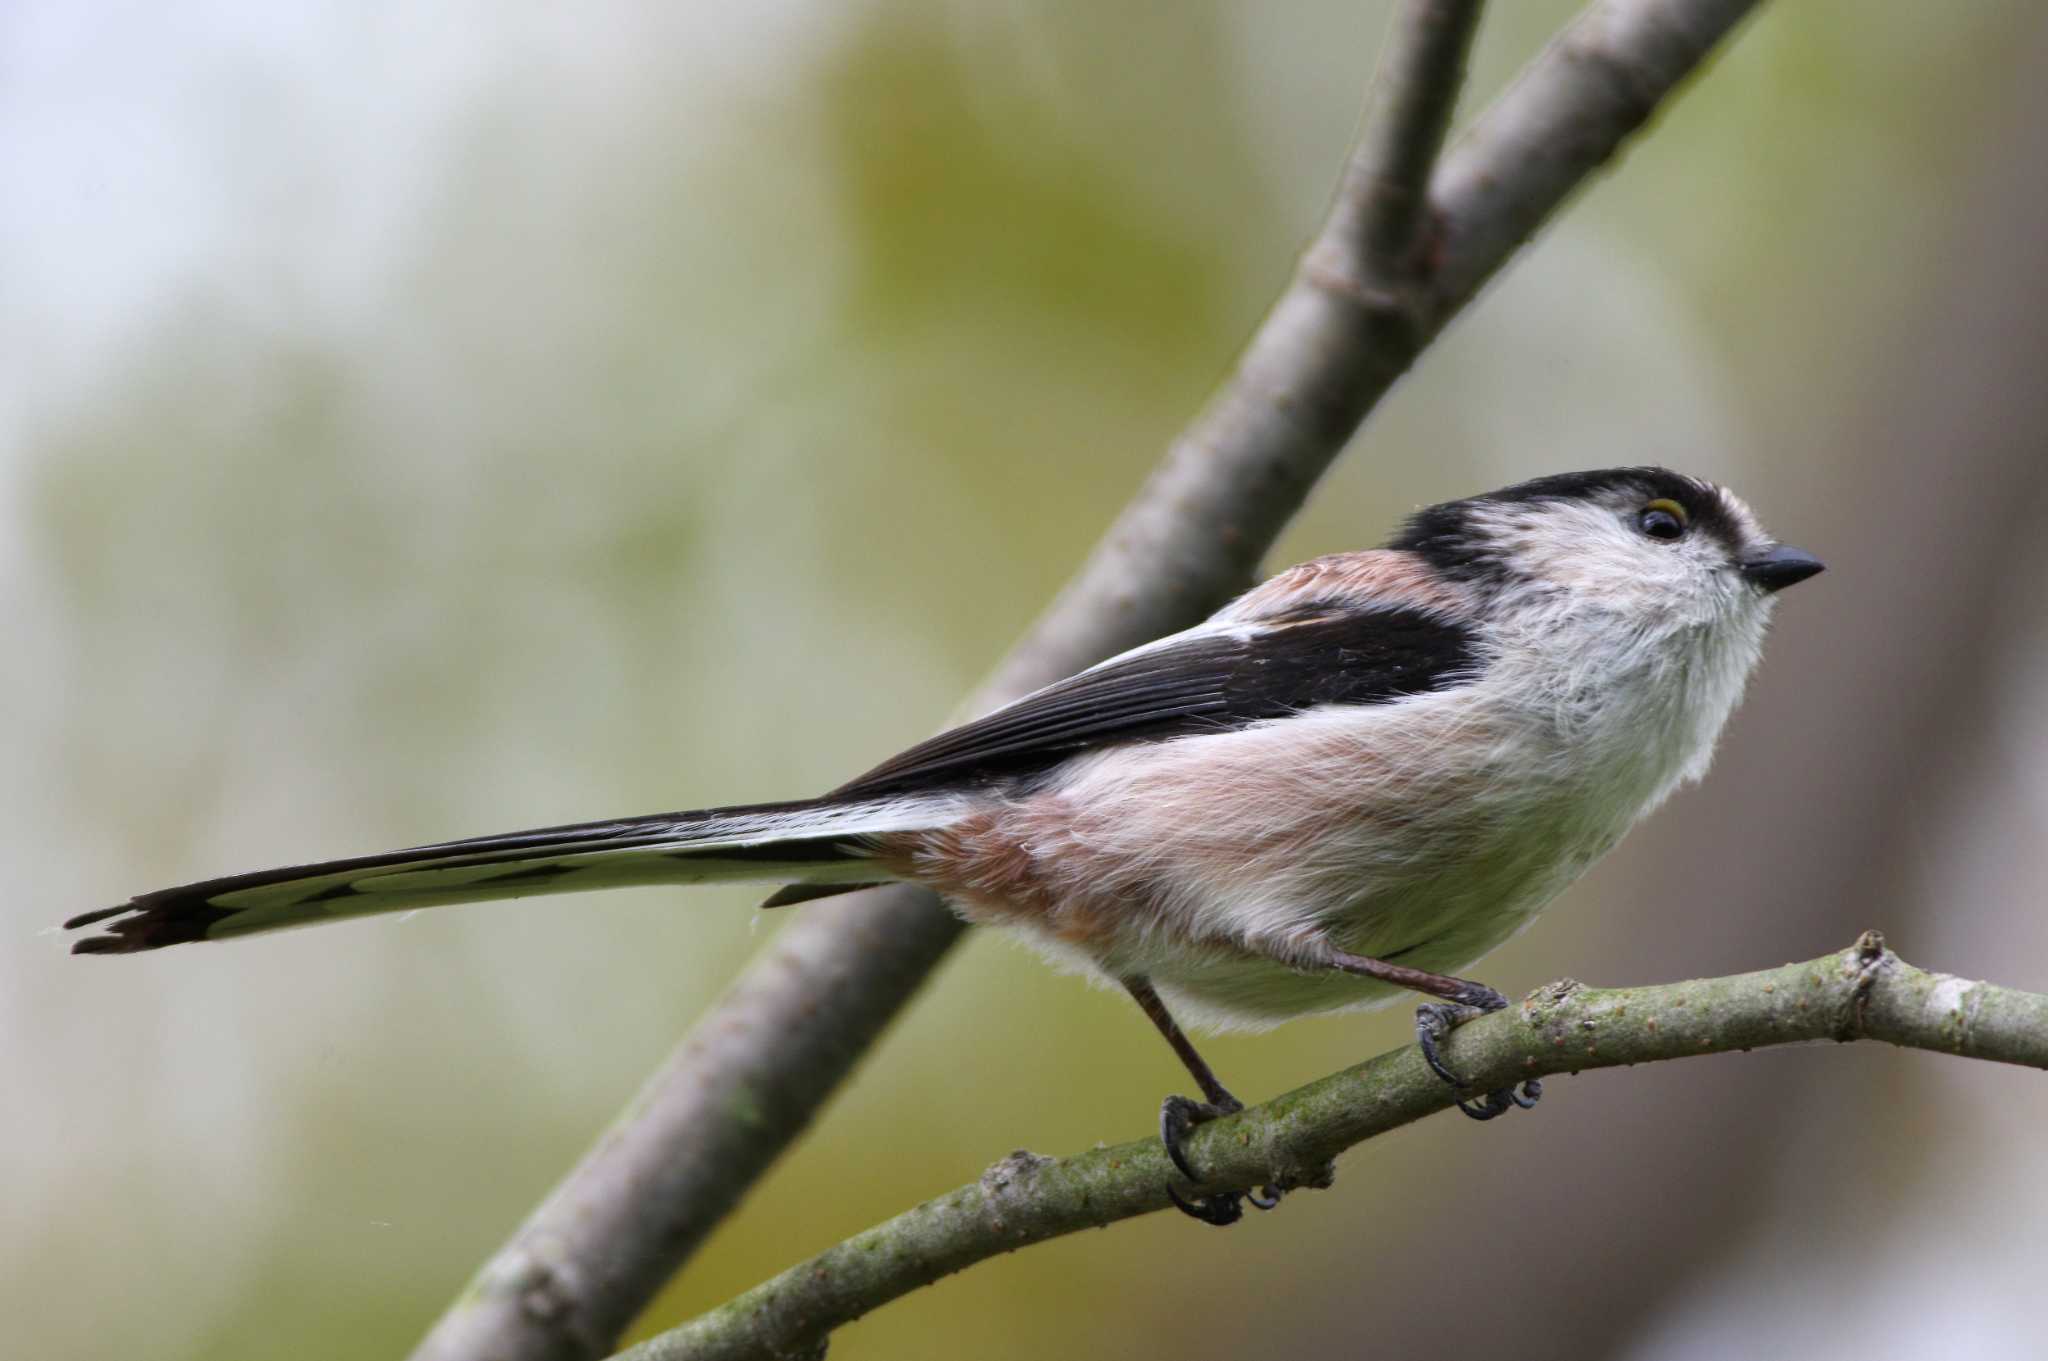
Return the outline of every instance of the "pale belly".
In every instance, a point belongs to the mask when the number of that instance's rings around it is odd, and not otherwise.
[[[1265,1028],[1297,1016],[1376,1006],[1404,995],[1400,989],[1308,962],[1316,944],[1421,970],[1469,977],[1471,965],[1519,930],[1614,844],[1672,783],[1673,765],[1632,750],[1610,763],[1588,760],[1585,747],[1560,760],[1553,740],[1415,741],[1429,706],[1419,701],[1405,710],[1405,744],[1373,731],[1365,715],[1291,720],[1285,727],[1182,742],[1083,771],[1069,786],[1019,806],[989,834],[1030,875],[1031,895],[969,895],[962,909],[973,919],[1017,929],[1048,956],[1113,980],[1148,977],[1182,1021],[1210,1028]],[[1186,790],[1219,788],[1233,794],[1190,799]],[[1476,756],[1462,766],[1446,757],[1462,749]]]
[[[1489,845],[1431,875],[1409,879],[1335,908],[1322,918],[1329,939],[1339,950],[1434,973],[1464,976],[1485,955],[1523,929],[1615,841],[1618,831],[1595,839],[1555,835],[1555,827],[1531,831],[1516,845]],[[1262,1028],[1302,1015],[1370,1008],[1404,997],[1426,1001],[1391,985],[1337,971],[1295,969],[1248,952],[1197,956],[1175,952],[1150,960],[1152,981],[1191,1023],[1220,1028]]]
[[[1644,805],[1639,798],[1587,800],[1583,790],[1566,788],[1509,802],[1488,801],[1481,818],[1424,831],[1411,826],[1402,835],[1405,846],[1421,842],[1432,849],[1399,864],[1386,863],[1386,830],[1363,818],[1355,835],[1356,864],[1326,850],[1321,870],[1304,874],[1298,862],[1251,863],[1211,903],[1176,914],[1212,926],[1228,923],[1237,931],[1199,930],[1212,941],[1257,933],[1268,925],[1318,935],[1340,950],[1431,972],[1466,976],[1476,961],[1524,928],[1624,834]],[[1096,966],[1114,976],[1148,976],[1182,1019],[1205,1028],[1260,1029],[1299,1016],[1375,1007],[1412,995],[1387,984],[1334,970],[1291,968],[1258,948],[1185,949],[1190,932],[1139,932],[1093,952]]]

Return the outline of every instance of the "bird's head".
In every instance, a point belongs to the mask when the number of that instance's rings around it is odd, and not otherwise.
[[[1414,515],[1389,546],[1415,553],[1442,575],[1474,589],[1495,608],[1526,609],[1545,616],[1597,614],[1633,623],[1653,632],[1725,625],[1761,627],[1776,593],[1823,570],[1812,554],[1775,542],[1739,497],[1711,483],[1659,467],[1630,467],[1553,475],[1425,509]]]

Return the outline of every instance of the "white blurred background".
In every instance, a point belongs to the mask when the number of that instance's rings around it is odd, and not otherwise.
[[[815,792],[931,729],[1058,586],[1232,358],[1319,217],[1361,106],[1384,6],[1187,3],[362,4],[17,0],[0,10],[0,730],[9,887],[0,922],[0,1309],[23,1356],[356,1357],[402,1353],[774,926],[740,890],[538,899],[121,960],[71,960],[52,922],[144,889],[221,872],[533,824]],[[1377,541],[1412,506],[1563,468],[1659,460],[1725,480],[1833,570],[1786,599],[1768,658],[1709,783],[1679,798],[1481,974],[1513,994],[1561,974],[1617,984],[1765,966],[1839,947],[1875,924],[1915,963],[2048,989],[2041,827],[2048,818],[2043,444],[2048,20],[2028,6],[1780,0],[1429,354],[1292,528],[1275,562]],[[834,1356],[1386,1353],[1510,1346],[1520,1357],[1916,1356],[2032,1352],[2048,1173],[2035,1150],[2048,1099],[2036,1074],[1857,1047],[1760,1054],[1555,1082],[1541,1111],[1485,1128],[1438,1119],[1354,1151],[1334,1188],[1220,1235],[1164,1215],[991,1262],[846,1330]],[[1129,1005],[974,937],[799,1146],[642,1322],[671,1323],[1023,1146],[1051,1154],[1140,1135],[1182,1075]],[[1404,1039],[1393,1012],[1206,1045],[1240,1094],[1264,1097]],[[1468,113],[1572,11],[1536,2],[1495,6],[1481,34]]]

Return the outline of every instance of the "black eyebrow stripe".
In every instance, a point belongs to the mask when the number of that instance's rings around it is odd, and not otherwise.
[[[1388,548],[1415,553],[1439,573],[1454,580],[1499,583],[1511,575],[1490,535],[1474,529],[1474,518],[1488,507],[1549,501],[1588,501],[1619,491],[1648,500],[1667,499],[1677,502],[1687,513],[1687,531],[1716,539],[1733,552],[1742,549],[1742,530],[1718,486],[1659,466],[1636,466],[1565,473],[1538,478],[1473,497],[1426,507],[1412,515],[1387,544]]]

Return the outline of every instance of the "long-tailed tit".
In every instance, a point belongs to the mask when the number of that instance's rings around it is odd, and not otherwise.
[[[1812,555],[1773,542],[1739,499],[1714,485],[1656,467],[1561,474],[1421,510],[1384,548],[1315,559],[1274,576],[1197,626],[1118,656],[903,752],[823,797],[789,803],[669,813],[519,832],[232,876],[156,891],[66,923],[105,926],[73,947],[83,953],[123,953],[423,906],[642,884],[749,880],[783,884],[771,907],[897,879],[929,885],[971,921],[1016,929],[1054,960],[1126,987],[1186,1064],[1205,1099],[1168,1098],[1160,1121],[1169,1152],[1192,1180],[1179,1140],[1193,1124],[1239,1107],[1176,1025],[1175,1014],[1215,1027],[1265,1027],[1296,1016],[1376,1005],[1407,989],[1439,999],[1418,1012],[1424,1055],[1450,1083],[1434,1043],[1463,1017],[1507,1005],[1493,988],[1451,977],[1513,934],[1680,784],[1699,777],[1757,659],[1776,592],[1823,569]],[[1534,1099],[1527,1087],[1460,1104],[1482,1119]],[[1215,1223],[1238,1217],[1238,1196],[1217,1194],[1182,1206]]]

